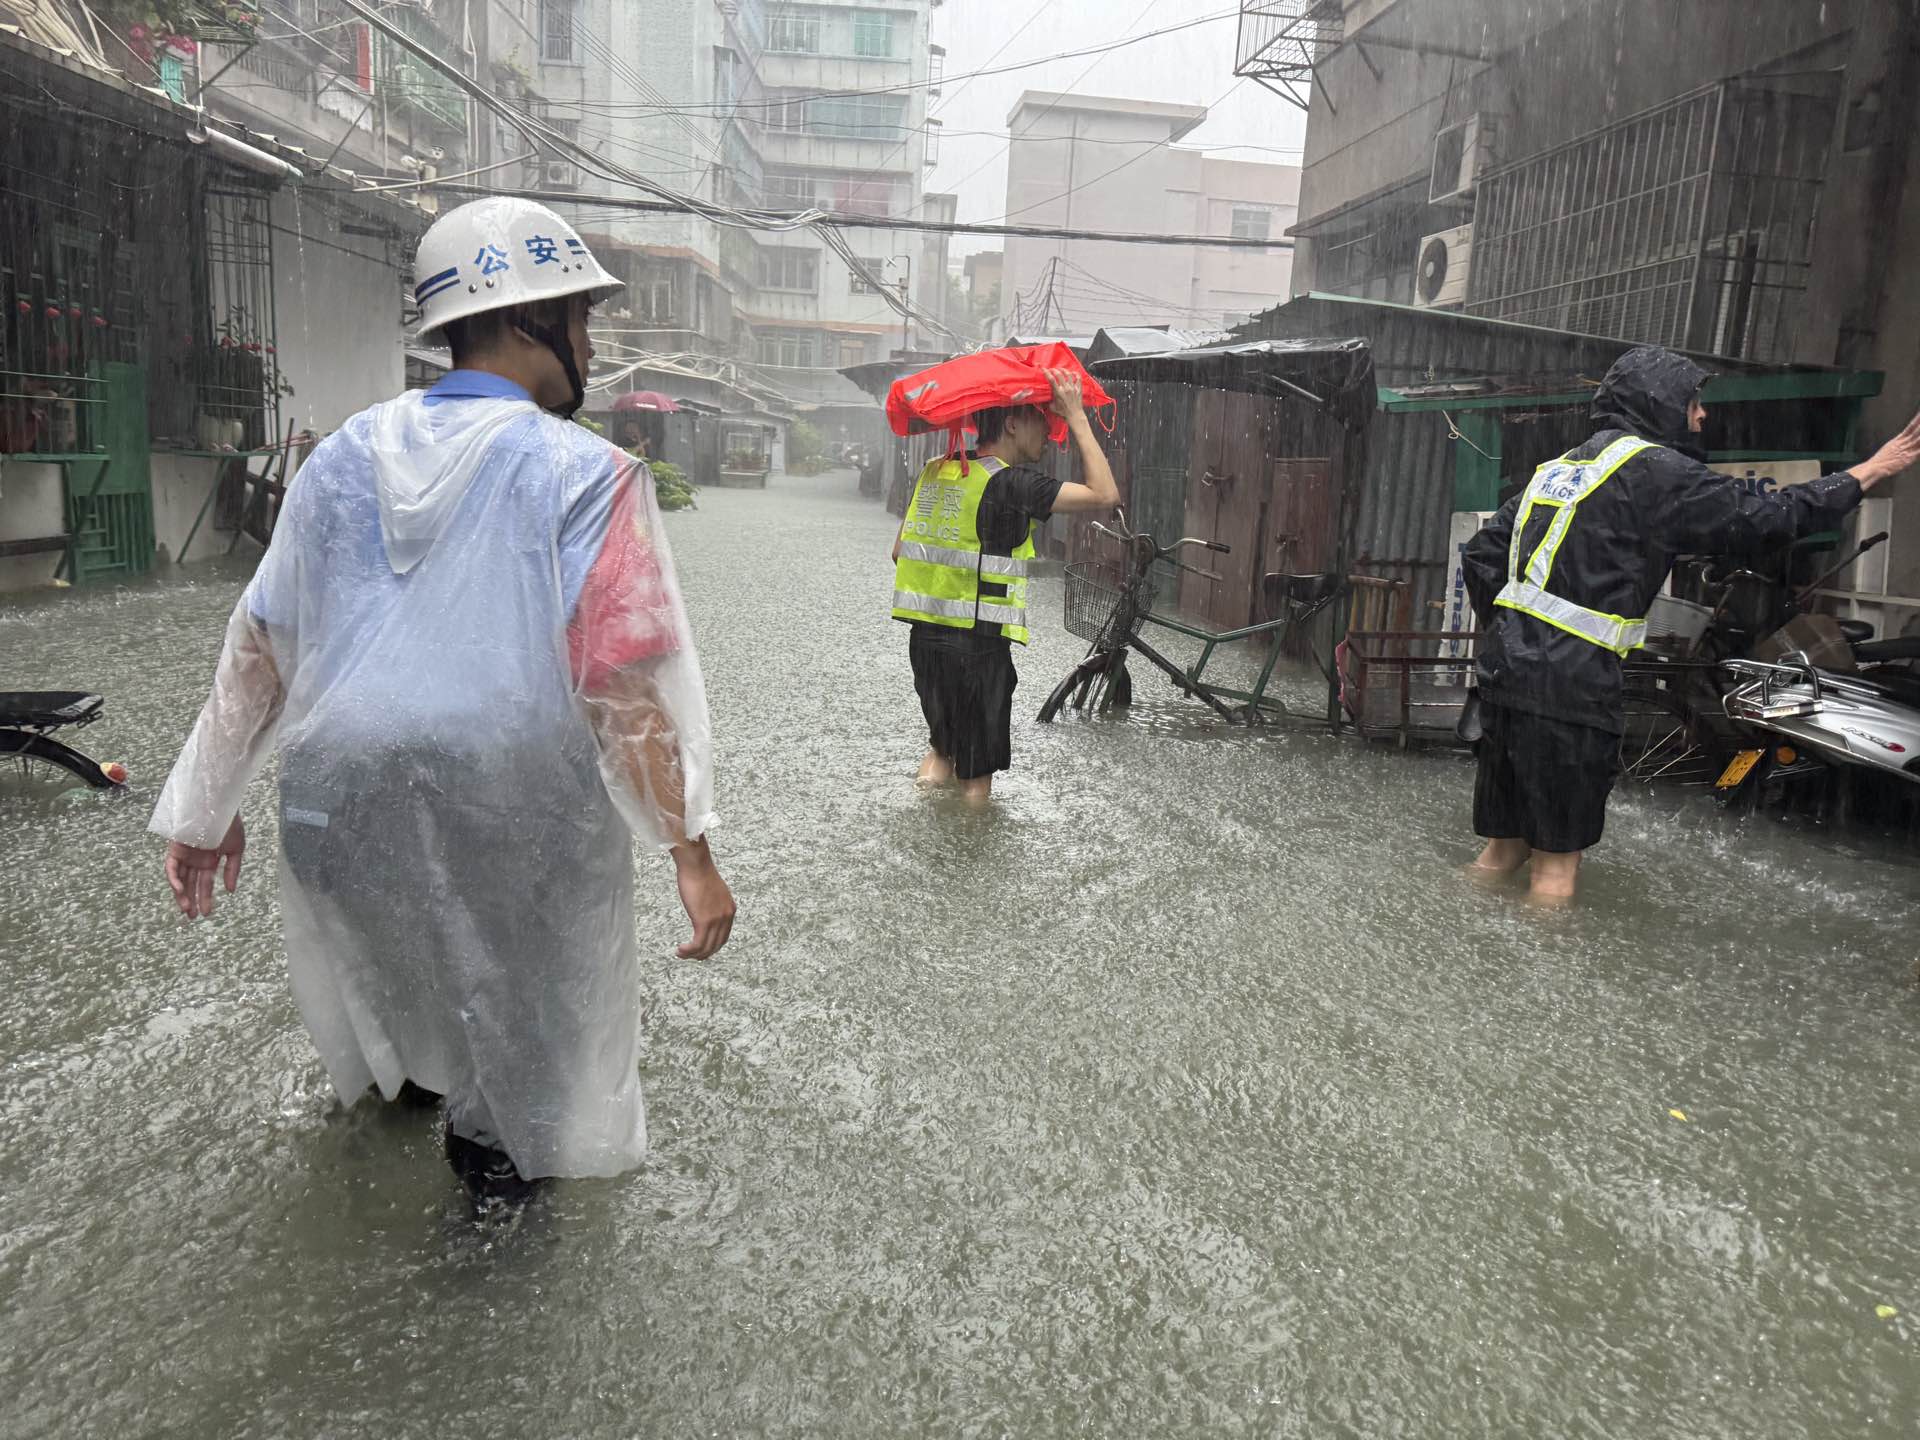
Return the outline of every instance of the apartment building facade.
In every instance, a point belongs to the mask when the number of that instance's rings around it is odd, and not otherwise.
[[[1011,223],[1118,232],[1157,232],[1278,240],[1297,217],[1299,170],[1292,166],[1228,159],[1176,144],[1207,119],[1206,107],[1029,91],[1010,112],[1006,212]],[[1292,262],[1287,251],[1020,237],[1006,242],[1001,310],[1006,334],[1089,334],[1104,325],[1173,325],[1199,329],[1234,323],[1288,295]]]

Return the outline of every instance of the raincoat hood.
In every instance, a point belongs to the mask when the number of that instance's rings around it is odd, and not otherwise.
[[[410,392],[372,408],[369,440],[375,472],[382,536],[389,564],[396,574],[405,574],[418,564],[446,528],[497,438],[508,425],[541,413],[531,401],[500,398],[470,399],[429,407],[422,392]]]
[[[1710,373],[1691,360],[1665,348],[1645,346],[1628,351],[1611,366],[1596,392],[1590,418],[1598,428],[1622,430],[1667,447],[1698,460],[1706,459],[1702,438],[1687,428],[1689,406]]]

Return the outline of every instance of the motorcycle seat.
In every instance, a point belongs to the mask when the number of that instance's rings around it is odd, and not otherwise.
[[[1835,622],[1841,634],[1848,643],[1855,646],[1870,641],[1874,631],[1873,625],[1869,622],[1851,619],[1840,619]]]
[[[0,726],[47,728],[84,723],[97,715],[105,704],[103,697],[82,692],[0,692]]]
[[[1877,663],[1920,659],[1920,635],[1857,642],[1852,646],[1855,659],[1865,663]]]

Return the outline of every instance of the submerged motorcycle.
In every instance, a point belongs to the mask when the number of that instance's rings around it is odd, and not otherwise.
[[[1763,744],[1742,749],[1732,759],[1718,785],[1724,791],[1739,791],[1763,783],[1767,776],[1803,774],[1835,765],[1889,774],[1920,785],[1920,674],[1913,667],[1920,658],[1920,635],[1876,640],[1864,623],[1801,612],[1764,639],[1748,656],[1722,662],[1732,682],[1722,700],[1726,716]],[[1885,538],[1883,533],[1864,542],[1860,554]]]
[[[1920,676],[1896,663],[1874,663],[1864,668],[1828,668],[1816,663],[1804,647],[1770,659],[1738,659],[1725,662],[1736,683],[1723,699],[1728,718],[1776,741],[1768,770],[1797,764],[1806,755],[1832,764],[1862,767],[1920,784]],[[1886,647],[1897,647],[1901,663],[1920,656],[1920,637],[1902,641],[1870,642],[1847,649],[1848,658],[1895,660]],[[1748,748],[1735,757],[1721,788],[1736,786],[1768,756],[1765,748]]]
[[[0,795],[17,790],[32,794],[49,794],[80,787],[124,794],[128,776],[126,767],[118,762],[103,763],[54,737],[56,732],[69,727],[82,729],[98,720],[104,712],[104,698],[83,692],[0,692]]]

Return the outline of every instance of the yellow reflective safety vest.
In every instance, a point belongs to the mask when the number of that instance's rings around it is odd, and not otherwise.
[[[1029,563],[1035,555],[1033,523],[1011,557],[984,554],[978,528],[979,507],[990,479],[1007,465],[996,457],[966,461],[956,457],[931,462],[920,474],[902,527],[892,612],[893,618],[971,630],[979,622],[999,623],[1002,636],[1025,645],[1029,640],[1027,601]]]
[[[1575,460],[1566,455],[1537,468],[1524,493],[1513,522],[1508,581],[1495,599],[1495,605],[1518,611],[1622,656],[1645,644],[1646,618],[1619,616],[1582,606],[1547,589],[1557,554],[1577,520],[1578,506],[1633,456],[1655,445],[1636,436],[1623,436],[1590,460]],[[1535,507],[1551,507],[1555,512],[1543,536],[1528,555],[1523,553],[1529,518]]]

